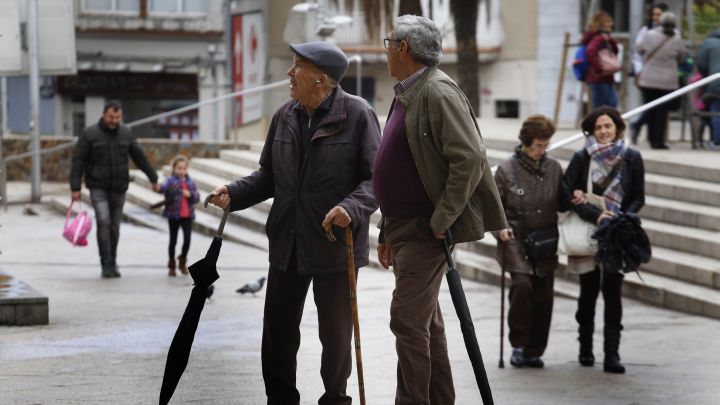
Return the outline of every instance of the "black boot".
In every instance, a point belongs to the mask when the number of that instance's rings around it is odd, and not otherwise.
[[[578,338],[580,345],[578,360],[581,365],[584,366],[590,367],[594,365],[595,359],[593,353],[593,340],[594,324],[590,323],[591,324],[581,324],[578,329],[579,333],[579,338]]]
[[[620,360],[619,353],[620,331],[623,326],[612,325],[610,326],[606,325],[604,329],[604,371],[610,373],[622,374],[625,373],[625,368]]]

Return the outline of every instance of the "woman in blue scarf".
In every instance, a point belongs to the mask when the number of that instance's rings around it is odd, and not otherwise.
[[[574,154],[564,175],[562,187],[562,198],[571,204],[576,213],[584,220],[598,224],[621,212],[636,213],[644,206],[644,167],[640,153],[627,147],[624,137],[625,123],[617,110],[609,107],[601,107],[594,110],[583,119],[582,129],[586,136],[585,146]],[[579,339],[580,345],[579,362],[584,366],[593,366],[595,361],[592,348],[595,309],[598,293],[602,291],[605,304],[604,313],[604,371],[611,373],[624,373],[625,369],[618,354],[622,315],[621,291],[623,275],[618,269],[602,268],[591,256],[581,258],[569,257],[569,267],[580,273],[580,293],[576,318],[579,325]],[[592,190],[587,190],[588,176],[592,176]]]

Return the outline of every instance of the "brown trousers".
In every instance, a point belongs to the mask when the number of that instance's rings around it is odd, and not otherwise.
[[[439,241],[432,236],[427,218],[409,219],[386,218],[384,229],[385,239],[392,252],[396,284],[390,308],[390,328],[396,338],[396,349],[398,357],[397,376],[396,405],[411,404],[415,405],[422,404],[446,405],[454,403],[455,396],[442,315],[438,301],[439,290],[446,268],[444,255]]]
[[[519,273],[511,273],[512,280],[509,294],[510,308],[508,313],[509,339],[513,348],[524,347],[524,354],[531,356],[542,356],[547,346],[553,307],[553,293],[554,273],[544,277],[539,277],[535,275]]]
[[[286,272],[271,269],[269,272],[265,303],[262,344],[262,367],[268,405],[295,405],[300,403],[300,396],[296,386],[297,354],[300,343],[300,325],[306,296],[311,280],[313,285],[313,293],[318,315],[319,336],[322,346],[321,365],[320,374],[323,381],[325,392],[317,403],[321,405],[349,405],[352,401],[350,396],[346,395],[347,381],[351,373],[352,365],[351,353],[352,317],[347,273],[341,273],[317,275],[298,275],[294,253]]]

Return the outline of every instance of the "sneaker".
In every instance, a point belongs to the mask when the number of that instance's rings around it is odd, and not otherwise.
[[[539,356],[525,356],[524,359],[524,364],[526,367],[535,368],[542,368],[544,367],[544,363]]]
[[[510,364],[515,367],[522,367],[525,365],[525,361],[523,349],[524,348],[520,347],[518,348],[513,348],[512,353],[510,360]]]

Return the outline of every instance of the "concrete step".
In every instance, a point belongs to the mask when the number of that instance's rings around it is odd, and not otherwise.
[[[165,232],[168,230],[167,219],[161,216],[161,210],[149,211],[147,201],[135,194],[138,188],[133,187],[133,191],[129,190],[127,196],[131,197],[126,199],[123,211],[123,221]],[[233,224],[229,220],[225,227],[223,239],[265,250],[268,249],[267,237],[263,233],[255,232],[244,226]],[[205,235],[212,236],[216,234],[222,212],[216,209],[217,214],[200,211],[196,211],[196,218],[193,224],[193,230]],[[64,197],[52,197],[48,203],[63,215],[67,212],[68,200]],[[89,193],[84,191],[83,199],[89,201]],[[132,201],[140,201],[139,205]],[[146,193],[137,193],[142,196]]]
[[[702,181],[713,183],[720,183],[720,171],[715,163],[709,163],[700,160],[681,163],[662,156],[643,156],[644,164],[646,172],[685,179]],[[483,140],[487,148],[508,151],[512,151],[519,141],[511,139],[502,139],[485,137]],[[559,159],[567,160],[571,159],[572,155],[583,145],[579,142],[550,151],[550,155]]]
[[[259,168],[260,152],[252,150],[242,150],[234,151],[228,150],[220,152],[220,159],[229,162],[237,164],[244,167],[253,168]]]
[[[650,171],[646,164],[645,185],[646,196],[654,196],[662,198],[715,207],[720,207],[720,182],[716,182],[696,180],[665,174],[660,174]],[[488,161],[493,165],[499,164],[510,156],[511,152],[504,150],[492,149],[488,149],[487,152]],[[569,160],[557,157],[557,159],[564,169],[568,166]]]
[[[213,190],[218,186],[227,184],[236,179],[230,179],[210,174],[200,170],[195,170],[194,167],[190,175],[198,188],[201,195],[201,201]],[[255,207],[264,211],[269,212],[273,199],[271,198],[256,205]],[[170,169],[163,168],[162,173],[164,177],[170,176]],[[136,180],[135,182],[139,184],[149,184],[148,180]]]
[[[642,225],[649,237],[653,246],[662,247],[716,259],[720,259],[720,232],[660,222],[655,220],[643,219]]]
[[[715,231],[720,231],[720,207],[710,206],[702,204],[693,203],[654,196],[646,196],[646,204],[641,211],[641,216],[644,218],[679,225]]]
[[[680,274],[679,278],[711,287],[715,286],[715,273],[713,269],[717,268],[716,258],[702,256],[703,252],[713,251],[712,245],[714,233],[702,234],[704,238],[694,237],[690,243],[684,243],[667,232],[680,229],[684,234],[693,236],[694,232],[686,227],[701,228],[712,231],[720,231],[720,208],[706,206],[658,197],[648,196],[646,208],[641,213],[645,220],[660,220],[682,226],[669,229],[658,222],[652,223],[648,232],[658,253],[650,264],[645,266],[645,270],[662,275]],[[468,250],[494,258],[495,242],[491,237],[468,245]],[[249,164],[259,158],[259,154],[251,151],[227,151],[223,156],[237,163]],[[212,169],[222,173],[228,173],[251,170],[246,167],[224,164],[215,164]],[[508,155],[507,151],[489,150],[488,155],[504,160]],[[372,217],[373,224],[379,222],[380,216],[379,210]],[[699,239],[704,242],[699,245],[694,244]],[[690,257],[693,261],[685,261]],[[693,250],[699,246],[699,251]],[[269,204],[262,204],[269,208]],[[700,263],[696,267],[693,263]],[[678,273],[678,268],[683,270]]]
[[[227,161],[219,159],[197,158],[192,160],[191,176],[198,171],[218,177],[226,179],[226,183],[248,175],[255,171],[256,169],[250,167],[246,167]]]
[[[635,273],[626,274],[623,295],[654,305],[679,311],[720,319],[720,293],[717,286],[720,270],[717,266],[720,262],[716,261],[709,262],[703,257],[683,256],[677,252],[660,249],[656,261],[665,260],[676,264],[675,274],[664,275],[652,273],[644,269],[641,274],[642,279]],[[494,257],[495,241],[489,235],[483,240],[458,246],[455,251],[457,267],[463,277],[481,282],[500,285],[500,268]],[[577,275],[566,271],[567,257],[561,257],[555,283],[555,295],[576,299],[579,292]],[[680,263],[682,259],[691,260],[696,259],[711,268],[704,270],[690,266],[684,269]],[[376,245],[377,233],[371,227],[371,244]],[[687,270],[691,270],[677,279],[676,274]],[[691,274],[698,279],[690,279]],[[647,266],[654,266],[653,261]]]
[[[265,231],[265,223],[267,219],[267,212],[257,208],[253,207],[244,210],[233,212],[228,218],[228,223],[246,227],[246,228],[263,235]],[[153,204],[162,200],[162,195],[154,192],[137,181],[130,184],[128,191],[126,195],[126,200],[147,209]],[[217,228],[222,211],[213,206],[204,207],[202,203],[195,205],[196,217],[201,213],[210,215],[215,223],[214,227]],[[209,192],[209,190],[205,190],[199,189],[202,200]],[[159,215],[162,213],[162,208],[155,209]]]
[[[713,207],[706,207],[694,202],[680,201],[662,197],[648,196],[648,213],[645,220],[655,251],[653,261],[642,268],[645,281],[652,280],[654,284],[644,284],[638,279],[634,285],[631,281],[633,276],[629,275],[626,293],[644,301],[676,309],[691,306],[689,312],[701,314],[713,313],[713,305],[694,301],[687,295],[687,291],[701,292],[712,295],[720,282],[718,257],[708,256],[717,244],[713,242],[714,232],[693,232],[693,228],[653,221],[655,218],[675,221],[692,226],[708,226],[714,231],[717,227],[718,210]],[[206,190],[251,173],[257,165],[262,142],[246,151],[223,151],[222,160],[212,159],[193,159],[191,174],[200,188]],[[480,281],[499,283],[500,271],[495,259],[495,240],[487,236],[484,240],[464,245],[457,250],[459,268],[465,277]],[[242,221],[232,220],[237,224],[243,224],[254,232],[262,233],[271,202],[267,201],[255,207],[265,214],[246,215]],[[372,247],[376,247],[379,231],[375,226],[380,217],[378,212],[373,215],[370,231]],[[507,158],[510,152],[491,149],[487,151],[490,160],[500,161]],[[567,296],[577,296],[568,285],[558,284],[557,294]],[[565,274],[563,262],[558,279],[566,281],[577,290],[573,283],[575,275]],[[665,176],[657,176],[658,183],[682,184],[684,182]],[[704,187],[706,191],[708,182],[685,183],[695,187]],[[379,267],[376,257],[370,260],[373,267]],[[690,237],[691,242],[684,243],[677,241],[685,238]],[[684,237],[674,237],[674,232],[679,232]],[[695,248],[700,249],[700,255],[688,252],[695,252]],[[694,199],[709,197],[701,194]],[[676,190],[672,193],[681,193],[686,190]],[[220,210],[214,209],[219,216]],[[701,290],[692,290],[696,286]],[[240,213],[234,213],[231,218]]]

